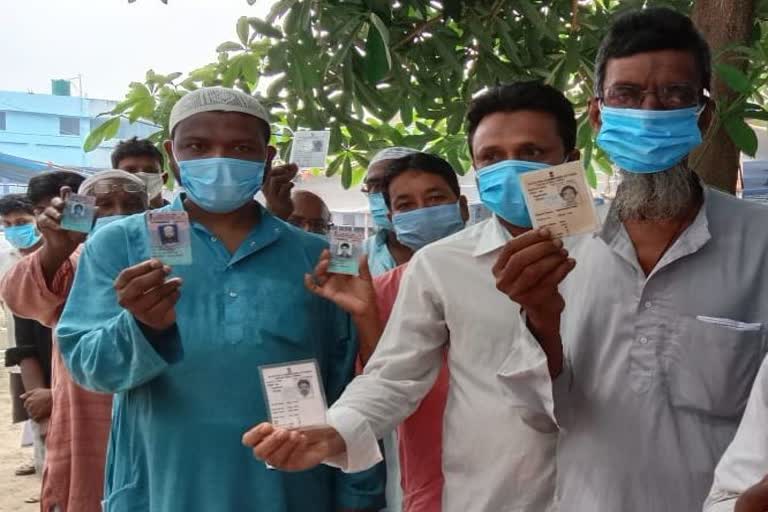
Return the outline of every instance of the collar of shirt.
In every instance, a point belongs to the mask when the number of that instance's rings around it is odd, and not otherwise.
[[[711,206],[710,196],[712,192],[706,187],[702,187],[702,203],[693,221],[678,237],[665,253],[651,273],[652,275],[671,263],[700,250],[712,237],[709,229],[708,210]],[[601,239],[613,251],[636,268],[640,269],[634,245],[624,225],[617,217],[612,205],[608,212],[602,229],[596,232],[593,236]]]
[[[269,246],[279,240],[284,225],[271,214],[262,205],[258,204],[260,218],[249,234],[236,251],[231,257],[228,266],[233,265],[239,261]],[[192,229],[198,233],[201,237],[208,239],[214,243],[218,242],[218,238],[203,225],[197,222],[191,221],[190,224]],[[185,210],[183,204],[184,194],[178,194],[175,198],[169,209],[175,211],[181,211]],[[219,244],[222,250],[226,251],[223,245]]]
[[[500,248],[514,237],[512,236],[501,223],[495,214],[492,217],[484,221],[484,225],[476,247],[473,253],[473,257],[479,257],[492,252]]]

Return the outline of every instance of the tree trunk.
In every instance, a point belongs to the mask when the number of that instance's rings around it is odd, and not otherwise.
[[[754,0],[695,0],[692,15],[693,21],[709,43],[714,58],[724,48],[733,44],[742,44],[749,40],[754,20]],[[699,161],[696,171],[707,184],[727,192],[735,193],[740,163],[740,151],[731,140],[723,126],[716,130],[710,130],[708,137],[713,138],[709,143],[702,145],[703,155],[699,150],[692,156],[691,161]],[[715,101],[722,104],[731,101],[735,95],[713,70],[712,96]],[[725,62],[742,70],[746,68],[747,62],[735,60],[726,56],[720,62]]]

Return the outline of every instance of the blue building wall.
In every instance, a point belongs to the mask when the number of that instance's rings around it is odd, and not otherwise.
[[[111,167],[109,156],[112,150],[119,140],[134,136],[146,137],[155,132],[158,128],[144,123],[130,124],[126,121],[122,122],[118,138],[106,141],[97,149],[89,153],[82,151],[83,144],[88,135],[101,121],[97,116],[112,109],[117,102],[69,96],[58,96],[6,91],[0,91],[0,116],[5,115],[5,130],[0,123],[0,152],[6,153],[23,158],[65,166],[107,168]],[[60,133],[60,118],[78,119],[79,135]]]

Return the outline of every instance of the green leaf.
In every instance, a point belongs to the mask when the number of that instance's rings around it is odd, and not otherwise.
[[[389,31],[377,14],[371,13],[369,17],[371,22],[366,43],[364,65],[366,80],[370,83],[374,84],[380,81],[389,71],[392,63],[388,45],[389,39]]]
[[[742,71],[730,65],[721,63],[714,66],[719,75],[728,86],[735,91],[744,94],[751,93],[752,87],[749,79]]]
[[[114,117],[98,126],[97,128],[90,132],[84,143],[83,147],[85,152],[89,152],[95,149],[104,141],[115,137],[119,131],[120,123],[120,117]]]
[[[259,67],[260,61],[257,56],[250,54],[245,54],[241,61],[240,74],[245,81],[250,84],[257,84],[259,77]]]
[[[553,33],[549,26],[547,24],[542,14],[537,7],[532,4],[529,0],[517,0],[516,5],[520,10],[528,21],[533,25],[538,33],[554,41],[558,41],[557,34]]]
[[[220,53],[224,52],[233,51],[238,51],[244,49],[243,45],[232,41],[228,41],[221,44],[215,50]]]
[[[268,23],[258,18],[252,17],[247,19],[249,23],[256,33],[269,37],[276,39],[282,39],[283,35],[282,31]]]
[[[171,73],[165,77],[167,82],[172,82],[183,75],[182,74],[181,72],[174,72],[172,73]]]
[[[351,185],[352,177],[352,171],[351,162],[348,154],[344,159],[341,179],[342,185],[344,189],[348,189]]]
[[[245,46],[249,43],[250,27],[248,17],[242,16],[238,19],[236,28],[238,37],[243,46]]]
[[[736,146],[742,151],[748,155],[754,157],[756,153],[758,145],[757,137],[753,129],[745,122],[743,118],[734,116],[729,116],[724,119],[724,126],[728,134]]]
[[[762,109],[750,109],[744,111],[743,115],[745,119],[750,119],[768,121],[768,110]]]
[[[410,126],[413,122],[413,107],[404,100],[403,104],[400,108],[400,116],[402,121],[405,126]]]
[[[458,73],[462,73],[463,69],[461,64],[455,54],[455,47],[453,50],[439,35],[432,38],[432,40],[438,53],[443,60]]]

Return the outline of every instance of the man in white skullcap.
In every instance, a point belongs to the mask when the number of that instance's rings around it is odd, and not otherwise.
[[[173,268],[150,256],[150,240],[144,217],[134,216],[102,228],[87,243],[70,296],[57,330],[62,354],[76,381],[88,389],[117,394],[105,483],[104,512],[143,510],[170,512],[245,511],[276,512],[308,510],[326,512],[379,509],[383,504],[383,476],[380,468],[352,476],[327,467],[296,474],[278,472],[257,461],[241,443],[242,432],[269,416],[258,367],[315,359],[327,400],[333,403],[351,379],[358,345],[347,314],[305,289],[303,279],[328,243],[274,218],[255,198],[276,151],[270,144],[269,114],[255,98],[238,91],[221,88],[203,88],[187,94],[174,106],[170,118],[171,139],[164,144],[176,178],[186,191],[160,212],[185,212],[189,215],[192,264]]]
[[[408,261],[413,254],[412,250],[398,241],[388,216],[388,210],[383,197],[382,184],[389,165],[392,161],[418,152],[417,150],[403,147],[391,147],[379,151],[370,161],[362,187],[362,191],[367,195],[371,214],[377,233],[365,241],[364,250],[368,256],[369,268],[373,277],[383,274]]]
[[[52,348],[52,408],[46,439],[45,475],[41,495],[41,510],[100,512],[108,435],[111,423],[112,395],[90,392],[75,384],[62,359],[58,343],[54,341]],[[39,194],[46,192],[47,184],[69,184],[60,188],[63,196],[71,192],[70,186],[79,183],[71,173],[52,173],[30,185],[30,192],[42,212],[37,219],[37,225],[44,240],[43,246],[28,257],[22,259],[4,275],[0,287],[1,298],[17,316],[36,321],[51,328],[57,324],[63,305],[67,301],[82,248],[83,234],[62,230],[60,223],[65,202],[62,197],[54,196],[45,207]],[[148,194],[142,179],[123,171],[112,170],[97,173],[81,182],[78,193],[95,197],[97,218],[94,230],[132,214],[143,212],[148,206]],[[81,289],[81,293],[88,295],[89,289]]]

